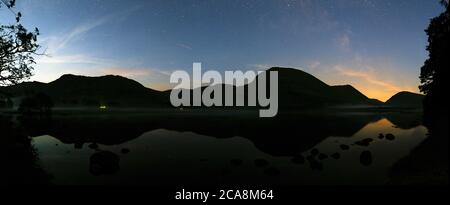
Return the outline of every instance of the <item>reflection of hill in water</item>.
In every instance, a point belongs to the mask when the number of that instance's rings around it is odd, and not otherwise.
[[[389,121],[397,127],[401,129],[408,129],[416,127],[422,124],[422,113],[412,112],[410,113],[392,113],[385,116]]]
[[[85,143],[94,142],[107,145],[120,144],[137,138],[146,132],[161,128],[178,131],[187,131],[218,138],[225,138],[239,136],[249,139],[262,151],[275,156],[288,155],[292,156],[308,149],[330,136],[351,136],[369,123],[382,119],[382,115],[340,115],[310,114],[284,115],[274,118],[254,118],[244,113],[235,115],[224,115],[203,113],[194,115],[182,115],[178,113],[161,115],[152,117],[136,115],[102,115],[70,117],[56,116],[51,121],[23,121],[33,137],[48,134],[68,144],[75,144],[79,146]],[[385,116],[394,124],[402,129],[415,124],[410,122],[413,118],[411,114],[403,117],[401,114]]]

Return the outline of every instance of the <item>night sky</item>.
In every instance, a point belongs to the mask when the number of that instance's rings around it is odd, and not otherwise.
[[[146,86],[161,90],[169,88],[169,74],[175,70],[192,70],[192,62],[203,62],[203,70],[215,69],[220,70],[260,70],[275,66],[294,67],[309,72],[330,85],[351,84],[369,97],[385,100],[397,92],[403,90],[418,92],[420,68],[427,57],[427,37],[424,31],[432,17],[436,16],[444,10],[437,0],[296,0],[182,0],[178,1],[166,0],[141,1],[135,0],[18,0],[15,10],[23,13],[23,24],[30,28],[38,27],[41,31],[40,43],[50,57],[39,57],[32,80],[47,82],[54,80],[67,73],[96,76],[108,74],[122,75],[140,82]],[[0,13],[1,23],[13,22],[14,16],[2,6]]]

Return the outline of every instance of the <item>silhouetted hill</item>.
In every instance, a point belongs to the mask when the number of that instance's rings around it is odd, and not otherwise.
[[[368,98],[356,89],[350,85],[330,86],[318,79],[312,75],[300,70],[291,68],[273,67],[267,71],[278,71],[279,81],[279,91],[280,107],[318,107],[338,105],[380,105]]]
[[[356,89],[350,85],[340,85],[336,86],[331,86],[332,91],[336,99],[342,100],[346,103],[357,104],[369,104],[380,105],[383,103],[377,103],[376,100],[367,98],[366,96]]]
[[[393,107],[408,108],[418,108],[422,107],[422,102],[424,97],[425,96],[420,94],[404,91],[396,94],[389,99],[385,104],[387,106]]]
[[[101,105],[123,107],[163,107],[170,106],[169,98],[170,90],[162,92],[147,88],[135,81],[124,77],[111,75],[98,77],[87,77],[67,74],[54,81],[49,83],[27,82],[12,86],[6,87],[0,87],[0,91],[9,93],[16,97],[27,96],[39,93],[44,93],[51,97],[56,106],[97,106]],[[270,71],[278,71],[279,91],[279,108],[298,108],[302,109],[332,106],[380,106],[384,104],[377,99],[370,99],[350,85],[344,85],[332,86],[328,85],[312,75],[300,70],[291,68],[274,67],[267,70]],[[405,92],[395,96],[385,104],[389,106],[404,107],[417,106],[417,102],[421,101],[421,95],[409,93]],[[225,87],[232,87],[236,91],[236,87],[222,84],[217,86],[221,86],[223,97],[225,94]],[[244,97],[247,106],[248,99],[247,90],[244,96],[238,96],[238,98]],[[258,83],[256,80],[250,83]],[[270,78],[270,72],[267,77]]]
[[[48,83],[27,82],[5,88],[3,89],[7,92],[11,93],[15,96],[26,96],[40,93],[44,93],[51,97],[55,104],[59,106],[97,106],[101,105],[127,107],[140,106],[163,105],[159,91],[153,90],[145,87],[136,81],[128,79],[124,77],[111,75],[98,77],[93,77],[79,76],[67,74],[52,82]]]
[[[46,86],[48,84],[39,82],[33,81],[35,82],[25,82],[15,85],[7,87],[0,87],[0,91],[1,91],[12,94],[13,96],[17,96],[30,95],[35,94],[42,91]]]
[[[341,105],[363,105],[367,106],[378,105],[382,105],[382,102],[368,98],[356,89],[350,85],[334,86],[330,86],[320,80],[312,75],[303,71],[292,68],[273,67],[267,71],[277,71],[278,75],[279,107],[284,108],[304,108],[319,107]],[[234,92],[236,92],[236,87],[230,85],[220,84],[214,87],[221,87],[223,99],[221,100],[224,105],[225,87],[233,87]],[[247,91],[248,85],[244,85],[245,94],[242,96],[234,96],[237,98],[244,98],[245,105],[248,105],[248,93]],[[170,91],[165,91],[166,96],[170,95]],[[256,80],[250,83],[258,83],[258,81]],[[267,79],[271,78],[268,72]],[[267,90],[269,90],[270,83],[267,86]],[[205,89],[205,87],[196,89]],[[192,90],[190,90],[192,96]]]

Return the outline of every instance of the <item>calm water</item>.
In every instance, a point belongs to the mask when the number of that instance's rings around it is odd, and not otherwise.
[[[385,184],[388,180],[389,168],[397,161],[408,154],[415,147],[426,138],[427,128],[420,126],[404,129],[399,128],[386,119],[382,118],[368,123],[350,136],[340,136],[334,135],[328,136],[315,145],[307,149],[300,150],[298,154],[281,156],[262,151],[252,141],[247,138],[236,136],[229,138],[219,138],[188,132],[172,131],[168,129],[154,129],[126,142],[112,145],[85,143],[81,146],[63,142],[49,135],[38,136],[33,139],[33,143],[38,151],[41,166],[54,177],[52,183],[59,184],[189,184],[273,184],[292,185],[315,184]],[[354,143],[368,138],[373,140],[369,144]],[[385,139],[388,133],[392,134],[395,138]],[[384,135],[383,139],[378,138],[380,133]],[[301,126],[293,129],[302,129]]]

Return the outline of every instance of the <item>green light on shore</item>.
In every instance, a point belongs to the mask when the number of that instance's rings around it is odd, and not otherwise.
[[[98,108],[103,109],[107,109],[107,106],[106,105],[102,105]]]

